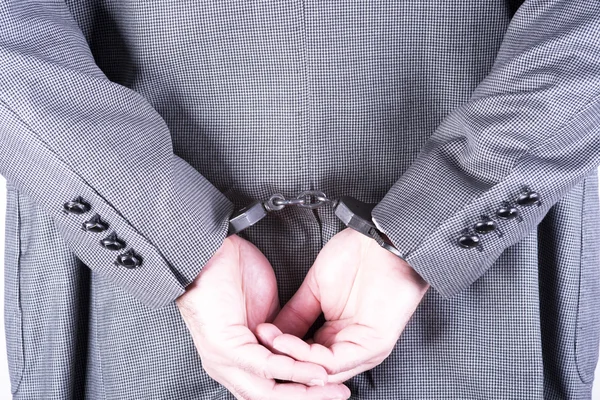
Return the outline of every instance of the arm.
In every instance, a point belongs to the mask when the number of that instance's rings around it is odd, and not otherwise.
[[[600,163],[600,5],[598,1],[528,0],[521,6],[511,21],[491,72],[475,89],[469,101],[451,112],[430,138],[416,159],[373,210],[373,220],[401,252],[405,260],[441,295],[447,298],[465,289],[488,269],[506,248],[516,243],[534,229],[550,208],[584,177],[594,172]],[[480,246],[464,249],[456,242],[464,228],[474,226],[484,214],[497,223],[497,231],[479,235]],[[524,184],[540,196],[541,205],[517,205],[516,201]],[[503,206],[504,200],[516,207],[522,219],[500,219],[495,212]]]
[[[195,169],[173,153],[170,133],[163,119],[141,95],[128,88],[110,81],[97,66],[82,34],[62,1],[36,0],[0,0],[0,173],[16,187],[31,197],[53,217],[61,234],[77,256],[93,270],[128,291],[150,308],[161,307],[181,295],[224,240],[233,204]],[[131,269],[115,264],[118,255],[132,248],[141,265]],[[82,215],[66,211],[63,205],[79,196],[90,206]],[[102,232],[82,231],[82,224],[92,218],[97,213],[108,228]],[[111,250],[102,246],[99,241],[113,232],[124,244],[123,250]]]

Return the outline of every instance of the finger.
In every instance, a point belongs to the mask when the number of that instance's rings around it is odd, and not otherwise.
[[[303,337],[321,313],[321,304],[313,292],[309,284],[310,274],[304,281],[298,290],[286,304],[279,313],[273,322],[281,331],[299,337]]]
[[[270,400],[322,400],[347,399],[351,394],[350,390],[344,384],[328,384],[324,386],[318,386],[310,387],[296,383],[276,383],[275,381],[262,378],[243,372],[228,372],[228,381],[225,385],[238,399],[249,400],[259,399]]]
[[[245,371],[266,379],[276,379],[296,382],[308,385],[324,385],[327,381],[327,371],[321,366],[314,364],[296,360],[286,355],[274,354],[265,347],[257,343],[248,343],[235,349],[235,352],[232,357],[233,365]]]
[[[272,343],[275,337],[280,336],[283,332],[279,328],[271,323],[262,323],[256,326],[255,335],[261,344],[262,344],[270,350],[273,351]]]
[[[361,373],[371,369],[377,366],[379,364],[371,363],[363,364],[359,366],[348,371],[342,372],[337,374],[329,375],[328,382],[333,384],[342,383],[347,381],[357,375]]]
[[[342,330],[348,326],[348,322],[338,320],[336,321],[328,321],[321,327],[315,332],[313,336],[314,342],[318,343],[326,347],[330,347],[334,343],[341,340],[338,335]],[[353,341],[357,342],[356,337]]]
[[[258,325],[256,335],[260,342],[262,344],[275,354],[284,354],[276,350],[272,345],[274,338],[283,334],[275,325],[268,323]],[[310,338],[306,340],[306,344],[311,344],[315,343],[314,338]]]
[[[350,397],[351,393],[348,387],[342,384],[328,384],[322,387],[316,386],[307,386],[296,384],[275,383],[273,390],[274,394],[273,398],[278,400],[282,399],[299,400],[312,399],[310,400],[325,399],[330,400],[347,399]]]
[[[373,359],[379,356],[380,351],[375,351],[364,346],[360,342],[356,342],[349,340],[339,340],[335,342],[330,346],[326,347],[319,343],[308,344],[301,339],[292,335],[284,334],[275,338],[272,345],[274,349],[281,353],[288,355],[297,360],[321,365],[326,369],[329,374],[336,374],[350,370],[368,362]],[[354,325],[338,333],[338,338],[340,338],[340,334],[344,333],[346,337],[362,338],[365,337],[365,327]]]

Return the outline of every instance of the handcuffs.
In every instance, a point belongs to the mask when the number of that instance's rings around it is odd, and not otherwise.
[[[280,210],[287,206],[295,206],[303,208],[315,209],[330,204],[333,208],[335,215],[347,226],[373,239],[383,248],[402,258],[400,252],[386,235],[378,229],[373,221],[371,213],[376,204],[362,202],[352,196],[341,196],[335,199],[329,199],[323,191],[308,190],[302,192],[293,198],[288,198],[278,193],[274,194],[266,201],[255,201],[233,213],[229,220],[229,228],[227,236],[238,233],[257,223],[264,218],[271,212]]]

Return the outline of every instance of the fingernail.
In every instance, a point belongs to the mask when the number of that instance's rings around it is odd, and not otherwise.
[[[319,379],[314,379],[310,381],[309,385],[312,386],[324,386],[324,381]]]

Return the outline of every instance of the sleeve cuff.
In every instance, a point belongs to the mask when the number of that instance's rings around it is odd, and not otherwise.
[[[570,149],[564,154],[548,148],[540,148],[536,153],[523,156],[502,180],[494,184],[486,184],[468,177],[437,150],[422,158],[417,160],[372,210],[373,221],[388,237],[400,252],[403,259],[446,300],[466,289],[487,271],[505,250],[530,234],[545,216],[551,207],[587,176],[595,173],[598,164],[597,141],[593,116],[594,109],[590,107],[576,124],[569,128],[591,133],[575,146],[563,147]],[[480,236],[479,246],[471,248],[460,247],[457,239],[463,235],[465,229]],[[541,202],[527,205],[517,203],[524,187],[538,194]],[[475,232],[475,224],[486,217],[496,223],[497,229],[484,234]],[[518,212],[519,218],[499,218],[499,209],[513,206]],[[570,162],[575,156],[583,160],[575,165]]]

